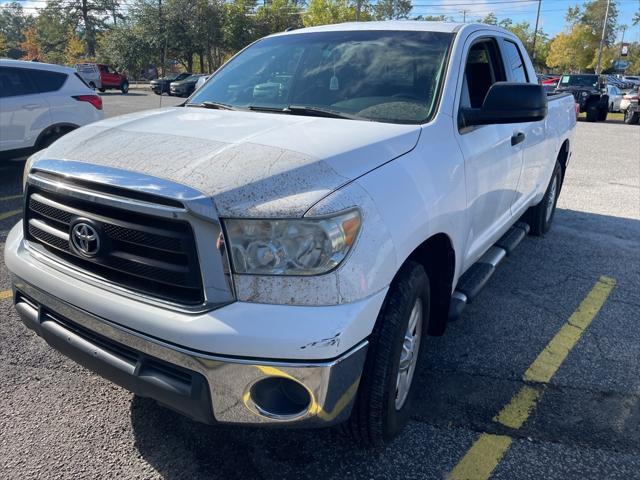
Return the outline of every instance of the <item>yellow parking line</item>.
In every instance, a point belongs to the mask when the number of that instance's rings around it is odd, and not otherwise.
[[[3,197],[0,197],[0,201],[5,201],[17,199],[22,198],[23,195],[21,193],[20,195],[16,195]]]
[[[601,308],[615,284],[615,280],[608,277],[602,276],[598,281],[567,322],[539,355],[525,373],[524,378],[527,381],[546,383],[551,379],[567,356]]]
[[[528,382],[546,383],[553,377],[571,350],[576,344],[602,307],[616,283],[614,279],[602,275],[566,323],[554,337],[527,370],[523,378]],[[513,440],[509,436],[488,434],[484,433],[474,443],[454,468],[448,478],[452,480],[487,480],[508,450]],[[535,408],[542,394],[541,387],[525,385],[492,420],[513,429],[519,429],[526,421]]]
[[[22,209],[17,209],[19,210],[16,210],[0,213],[0,221],[1,221],[19,214],[22,213]]]
[[[1,300],[13,297],[12,296],[12,290],[8,290],[4,291],[0,291],[0,300]]]
[[[512,439],[508,436],[488,434],[483,433],[476,441],[465,455],[456,466],[448,478],[452,480],[464,480],[487,479],[496,467],[511,445]]]
[[[493,420],[510,428],[517,429],[521,427],[527,419],[535,407],[538,400],[541,394],[538,390],[532,387],[525,385],[500,412]]]

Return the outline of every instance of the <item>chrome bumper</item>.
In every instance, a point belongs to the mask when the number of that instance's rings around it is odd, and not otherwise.
[[[277,424],[315,427],[328,426],[346,420],[350,414],[364,364],[368,343],[364,341],[339,358],[320,362],[294,362],[222,357],[182,348],[125,328],[111,321],[98,317],[60,300],[14,276],[15,306],[25,324],[58,349],[80,363],[99,373],[103,364],[111,370],[123,368],[115,382],[137,393],[153,398],[197,420],[237,424]],[[264,379],[286,379],[301,385],[307,393],[309,400],[307,406],[293,413],[282,414],[263,408],[254,401],[251,388]],[[179,393],[182,384],[163,374],[162,364],[176,366],[187,372],[194,372],[206,380],[205,395],[193,394],[184,401],[171,402],[171,397],[153,394],[157,389],[168,388],[170,394]],[[142,372],[146,367],[132,359],[131,352],[139,354],[143,361],[159,365],[160,379],[152,375],[144,376]],[[210,403],[204,407],[205,412],[188,410],[193,402]],[[148,382],[151,377],[153,381],[152,389],[137,389],[138,382],[144,380]]]

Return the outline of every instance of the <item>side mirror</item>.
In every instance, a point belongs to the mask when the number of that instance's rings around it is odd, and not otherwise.
[[[469,108],[460,110],[459,119],[460,128],[479,125],[496,124],[503,124],[540,121],[547,116],[547,96],[542,86],[536,84],[508,82],[497,82],[491,86],[485,97],[481,108]]]

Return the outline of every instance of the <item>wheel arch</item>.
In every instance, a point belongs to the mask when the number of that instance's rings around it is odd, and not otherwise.
[[[50,134],[57,131],[61,131],[64,134],[68,133],[73,130],[74,130],[80,127],[76,124],[65,122],[61,122],[49,126],[42,131],[39,135],[36,141],[35,146],[37,150],[41,145],[43,140]]]
[[[445,332],[456,264],[455,250],[451,238],[446,234],[441,232],[431,236],[415,248],[405,261],[413,261],[422,265],[429,277],[431,302],[430,309],[430,320],[428,332],[430,335],[439,336]]]
[[[560,163],[562,171],[562,181],[564,181],[565,175],[566,170],[569,159],[570,153],[570,141],[567,137],[562,144],[557,155],[557,159],[558,163]]]

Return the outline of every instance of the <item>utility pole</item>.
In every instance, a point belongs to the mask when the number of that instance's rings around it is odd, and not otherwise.
[[[536,19],[534,31],[532,50],[532,58],[535,64],[536,56],[536,44],[539,21],[540,16],[541,4],[542,0],[538,0],[537,14]]]
[[[597,61],[596,74],[600,74],[601,66],[601,60],[603,47],[607,28],[609,8],[610,6],[610,0],[607,0],[607,4],[604,21],[601,37],[599,48],[598,57]]]
[[[465,9],[460,12],[461,13],[463,14],[463,23],[466,23],[466,16],[467,10]]]

